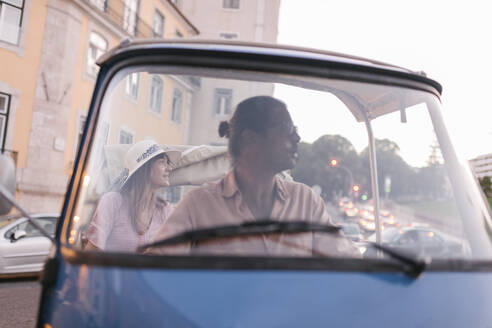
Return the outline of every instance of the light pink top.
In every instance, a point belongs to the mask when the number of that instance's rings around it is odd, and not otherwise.
[[[309,256],[321,253],[328,256],[350,256],[361,257],[356,247],[339,233],[334,234],[318,233],[301,233],[297,234],[287,234],[263,235],[256,237],[242,237],[227,239],[219,239],[191,245],[183,244],[150,249],[149,253],[160,254],[178,254],[187,253],[202,254],[243,255],[298,256]],[[155,240],[160,240],[186,230],[209,227],[219,225],[231,225],[255,221],[254,217],[244,201],[236,182],[233,170],[221,180],[188,192],[168,220],[165,227],[160,229]],[[276,177],[276,193],[271,218],[282,221],[304,220],[321,223],[332,224],[322,199],[307,186],[300,183],[284,180]]]
[[[157,205],[154,210],[152,220],[148,230],[144,234],[140,235],[136,232],[133,226],[129,215],[128,204],[119,192],[109,192],[102,196],[92,220],[85,234],[86,239],[101,250],[128,252],[135,252],[138,247],[153,241],[157,231],[163,226],[173,209],[168,203]]]

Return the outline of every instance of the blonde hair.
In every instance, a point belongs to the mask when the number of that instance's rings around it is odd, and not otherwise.
[[[152,163],[156,160],[166,155],[162,154],[151,159],[136,171],[124,185],[121,189],[121,193],[128,201],[129,214],[131,221],[133,227],[138,234],[144,234],[148,229],[150,225],[153,212],[157,199],[156,192],[150,188],[150,180]]]

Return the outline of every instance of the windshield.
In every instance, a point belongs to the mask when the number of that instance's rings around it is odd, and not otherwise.
[[[465,185],[469,193],[477,193],[472,184],[463,184],[445,159],[452,158],[442,150],[440,132],[434,127],[441,125],[439,101],[433,94],[393,86],[288,75],[199,68],[150,66],[127,68],[114,77],[103,99],[93,136],[83,181],[66,243],[77,249],[159,255],[167,254],[254,256],[323,256],[370,258],[378,255],[367,252],[367,243],[376,242],[377,208],[382,244],[420,257],[468,259],[490,253],[490,241],[483,224],[488,224],[488,213],[472,213],[460,205],[457,187]],[[303,222],[342,227],[334,232],[326,233],[303,227],[303,231],[277,231],[269,233],[260,230],[248,235],[233,232],[225,238],[208,237],[204,240],[187,239],[179,244],[142,249],[146,245],[193,230],[266,221]],[[368,128],[374,135],[379,201],[376,205]]]

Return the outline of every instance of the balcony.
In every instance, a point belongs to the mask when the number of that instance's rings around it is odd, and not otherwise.
[[[98,10],[109,21],[128,33],[133,38],[149,38],[153,37],[152,28],[148,24],[144,22],[138,14],[138,9],[139,1],[133,0],[83,0],[96,10]]]

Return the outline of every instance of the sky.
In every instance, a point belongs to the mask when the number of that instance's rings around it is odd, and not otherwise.
[[[474,0],[466,1],[436,1],[354,0],[332,1],[326,0],[281,0],[278,43],[315,48],[360,56],[389,63],[418,71],[425,71],[427,76],[439,82],[443,87],[442,101],[443,105],[443,115],[450,135],[459,156],[464,159],[470,159],[483,154],[492,153],[492,110],[488,100],[490,92],[492,71],[492,46],[491,42],[492,20],[487,2]]]

